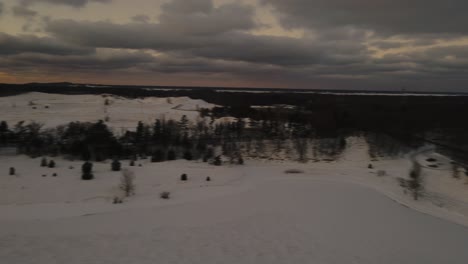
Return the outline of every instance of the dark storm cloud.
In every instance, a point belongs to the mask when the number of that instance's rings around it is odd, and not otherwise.
[[[84,71],[101,71],[132,68],[144,63],[148,63],[154,61],[151,56],[142,52],[136,52],[116,51],[106,55],[93,54],[85,55],[68,55],[64,56],[45,54],[24,53],[0,58],[0,62],[3,62],[2,65],[8,65],[8,69],[15,68],[20,70],[37,68],[37,65],[42,65],[41,69],[49,70],[53,69],[57,70],[57,73],[71,71],[69,70]]]
[[[410,0],[329,0],[261,0],[261,3],[270,4],[282,15],[281,20],[284,25],[291,27],[308,27],[315,28],[332,27],[353,26],[375,30],[379,33],[394,34],[429,33],[452,33],[456,34],[468,32],[468,16],[465,14],[468,9],[468,1],[464,0]]]
[[[130,19],[134,22],[144,23],[148,23],[151,20],[149,16],[147,15],[141,14],[139,15],[134,16]]]
[[[23,35],[15,36],[3,33],[0,33],[0,55],[8,55],[26,53],[38,53],[60,55],[69,55],[71,54],[80,55],[92,53],[96,50],[93,48],[76,46],[76,45],[65,43],[61,41],[48,37],[39,37],[32,35]]]
[[[17,71],[52,70],[57,73],[78,72],[94,72],[111,73],[115,71],[131,73],[176,75],[185,74],[203,77],[224,75],[246,80],[266,80],[286,86],[294,86],[312,83],[328,86],[320,88],[384,88],[421,83],[421,87],[431,87],[442,84],[442,80],[453,82],[468,79],[468,46],[455,46],[431,47],[450,40],[457,40],[466,33],[463,25],[468,21],[458,9],[463,9],[464,2],[451,0],[444,4],[434,1],[415,0],[410,2],[381,0],[309,0],[261,0],[273,5],[280,16],[282,25],[304,28],[303,36],[295,37],[254,34],[249,30],[262,29],[265,25],[258,24],[255,10],[252,6],[235,3],[214,6],[212,0],[171,0],[162,5],[158,23],[153,22],[148,15],[135,15],[130,23],[121,23],[106,21],[83,21],[48,18],[43,20],[48,37],[0,34],[0,69]],[[52,4],[65,4],[75,7],[81,7],[92,1],[70,1],[38,0]],[[377,55],[374,47],[383,51],[399,49],[395,52]],[[21,7],[28,8],[33,1],[25,1]],[[448,20],[448,11],[453,12]]]
[[[16,6],[15,5],[12,9],[13,13],[15,16],[28,17],[32,17],[37,15],[37,12],[28,8],[28,7],[20,5]]]
[[[41,2],[44,3],[55,4],[64,5],[68,5],[74,7],[82,7],[92,2],[107,3],[109,3],[113,0],[23,0],[20,2],[24,5],[28,5]]]
[[[169,25],[163,20],[158,24],[141,23],[117,24],[106,22],[96,22],[64,20],[51,21],[46,29],[59,39],[92,47],[108,48],[149,49],[165,52],[181,53],[187,56],[195,56],[207,58],[277,65],[303,65],[327,63],[334,64],[345,64],[357,62],[364,59],[369,53],[361,42],[355,40],[364,37],[359,34],[348,33],[350,39],[340,40],[333,34],[320,35],[315,38],[298,38],[255,35],[239,31],[244,26],[230,23],[232,17],[214,15],[217,21],[214,25],[223,25],[212,31],[205,28],[202,35],[199,28],[203,23],[193,27],[188,26],[180,28]],[[243,12],[246,22],[254,15]],[[214,10],[220,11],[226,6],[222,6]],[[240,14],[234,16],[239,18]]]

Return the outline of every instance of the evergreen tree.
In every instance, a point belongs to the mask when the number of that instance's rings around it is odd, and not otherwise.
[[[94,176],[92,173],[93,164],[88,161],[82,165],[82,180],[91,180],[95,177]]]
[[[158,149],[159,150],[156,150],[153,154],[151,158],[151,162],[160,162],[164,161],[164,155],[162,150]]]
[[[216,156],[213,163],[215,166],[221,166],[222,164],[221,156]]]
[[[16,171],[14,167],[10,167],[9,171],[9,175],[13,176],[16,175]]]
[[[188,178],[187,174],[182,174],[180,178],[181,181],[187,181],[188,179]]]
[[[47,167],[48,166],[48,162],[46,158],[44,156],[41,160],[41,167]]]
[[[54,160],[50,160],[48,166],[50,168],[55,168],[56,165]]]
[[[111,167],[112,171],[120,171],[121,169],[121,162],[120,162],[116,159],[115,158],[111,164]]]
[[[169,150],[167,154],[167,160],[176,160],[176,154],[174,150]]]

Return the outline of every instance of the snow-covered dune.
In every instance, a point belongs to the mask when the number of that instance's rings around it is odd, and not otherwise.
[[[195,120],[199,115],[197,110],[201,108],[211,108],[215,106],[202,100],[194,100],[188,97],[162,98],[129,99],[108,95],[73,95],[47,94],[34,92],[15,96],[5,97],[0,97],[0,121],[7,121],[11,126],[20,121],[24,121],[28,122],[33,121],[41,123],[46,127],[53,127],[73,121],[92,122],[99,120],[106,120],[108,125],[117,130],[135,127],[138,121],[142,121],[148,123],[152,123],[156,118],[179,119],[185,114],[190,120]]]
[[[254,263],[258,264],[309,263],[359,263],[363,264],[388,263],[439,263],[463,264],[468,262],[468,251],[464,250],[468,242],[468,229],[450,222],[429,216],[400,205],[371,189],[356,184],[303,176],[286,176],[274,168],[259,165],[241,169],[241,177],[230,175],[230,168],[226,169],[227,176],[218,175],[224,169],[216,169],[215,182],[220,178],[221,187],[205,186],[198,176],[191,180],[196,183],[184,191],[185,186],[176,190],[173,200],[163,201],[153,197],[141,198],[122,205],[108,205],[117,209],[78,215],[59,216],[66,207],[50,207],[42,213],[43,219],[2,219],[0,233],[0,255],[4,263],[142,263]],[[171,172],[164,171],[163,166],[153,177],[166,177]],[[224,177],[233,179],[229,188],[219,192],[216,188],[227,188],[224,184],[228,183]],[[146,195],[149,186],[138,185]],[[77,204],[71,203],[66,206],[75,209]]]
[[[348,149],[338,161],[299,163],[289,161],[277,162],[258,160],[247,160],[244,166],[214,166],[200,162],[177,161],[158,163],[141,160],[132,168],[136,176],[136,195],[128,199],[122,204],[112,204],[112,198],[120,194],[118,189],[120,173],[111,171],[109,162],[95,163],[95,180],[84,182],[80,180],[80,162],[56,159],[57,167],[52,169],[39,167],[40,159],[32,159],[22,156],[0,157],[2,167],[16,166],[18,176],[0,176],[0,255],[3,263],[39,264],[60,263],[203,263],[358,263],[362,264],[419,263],[468,263],[468,253],[465,249],[468,242],[467,214],[462,210],[467,197],[465,193],[467,187],[457,179],[447,177],[443,156],[437,156],[441,170],[423,169],[428,196],[417,202],[404,193],[395,178],[407,175],[410,164],[406,158],[373,161],[375,169],[367,169],[369,160],[365,144],[358,138],[350,138]],[[435,205],[431,199],[435,192],[460,203],[447,207]],[[170,191],[172,199],[166,201],[158,197],[162,191]],[[179,180],[181,173],[187,173],[189,179],[186,183]],[[288,168],[304,172],[299,174],[286,174]],[[386,176],[377,176],[375,170],[386,170]],[[123,167],[128,168],[128,161],[123,161]],[[205,182],[208,175],[213,181]]]

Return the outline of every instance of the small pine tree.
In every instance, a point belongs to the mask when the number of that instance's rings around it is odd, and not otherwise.
[[[134,167],[135,165],[135,160],[132,159],[129,164],[129,166]]]
[[[167,154],[167,160],[175,160],[176,158],[176,154],[174,150],[169,150]]]
[[[41,167],[47,167],[48,165],[47,159],[44,157],[41,159]]]
[[[211,179],[212,178],[208,177],[206,179],[207,182],[211,181]]]
[[[120,171],[121,169],[121,162],[119,162],[116,158],[111,164],[111,170],[114,171]]]
[[[368,169],[373,169],[373,165],[371,164],[369,164],[368,167]]]
[[[181,181],[187,181],[188,179],[188,178],[187,174],[182,174],[180,178]]]
[[[238,165],[244,165],[244,161],[242,157],[240,156],[239,155],[238,161]]]
[[[220,156],[216,156],[218,157],[215,157],[213,164],[216,166],[220,166],[222,165],[222,161]]]
[[[48,166],[50,168],[55,168],[56,165],[54,160],[50,160]]]
[[[94,176],[92,173],[93,164],[88,161],[82,165],[82,180],[91,180],[95,177]]]
[[[12,175],[10,176],[16,175],[16,171],[14,167],[10,167],[9,171],[9,175]]]

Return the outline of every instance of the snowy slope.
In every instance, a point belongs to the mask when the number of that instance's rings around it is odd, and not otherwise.
[[[187,97],[163,98],[128,99],[109,95],[66,95],[38,93],[34,92],[15,96],[5,97],[0,97],[0,120],[7,121],[11,126],[20,121],[24,121],[28,122],[33,121],[41,123],[46,127],[53,127],[73,121],[92,122],[99,120],[108,120],[107,124],[117,130],[135,127],[139,120],[147,123],[151,123],[158,118],[174,119],[179,120],[184,114],[191,120],[196,120],[199,115],[197,111],[200,108],[211,108],[215,106],[202,100],[194,100]],[[106,106],[106,99],[108,103]]]
[[[450,178],[450,171],[441,166],[439,170],[423,168],[428,197],[416,202],[399,187],[396,178],[406,176],[410,165],[407,158],[389,159],[373,162],[375,169],[368,170],[367,145],[359,138],[350,138],[348,149],[337,162],[311,162],[304,164],[289,161],[279,162],[248,160],[245,166],[213,166],[199,162],[178,161],[157,163],[141,160],[142,167],[132,167],[136,175],[137,195],[126,200],[124,204],[114,205],[110,201],[118,194],[119,173],[110,171],[110,163],[95,163],[95,180],[86,183],[80,180],[80,162],[55,159],[58,167],[53,169],[39,167],[40,159],[32,159],[22,156],[0,157],[0,164],[5,171],[0,179],[0,255],[3,263],[207,263],[360,263],[365,264],[386,263],[468,263],[468,252],[464,249],[468,243],[468,216],[463,212],[467,189],[461,179]],[[458,202],[449,207],[440,207],[430,199],[433,193],[438,193]],[[160,191],[171,191],[171,200],[159,200]],[[17,167],[18,176],[6,176],[8,166]],[[178,181],[181,173],[189,174],[189,181],[185,183]],[[303,174],[285,174],[286,169],[301,169]],[[385,170],[388,175],[381,177],[376,175],[376,170]],[[438,156],[439,163],[446,163],[442,156]],[[213,180],[207,184],[205,176],[210,176]],[[59,177],[50,177],[56,171]],[[433,156],[437,153],[423,153]]]

